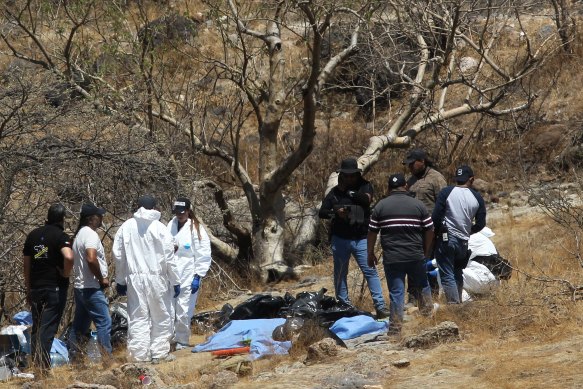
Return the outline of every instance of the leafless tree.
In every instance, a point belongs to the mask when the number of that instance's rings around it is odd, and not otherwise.
[[[542,38],[536,36],[535,31],[529,30],[525,23],[531,8],[541,6],[540,2],[468,2],[464,1],[404,2],[390,0],[375,20],[377,34],[371,42],[387,42],[389,37],[396,31],[406,38],[405,44],[417,61],[394,66],[389,60],[396,47],[384,44],[373,45],[376,58],[385,61],[387,70],[398,78],[408,91],[404,98],[392,102],[393,108],[380,135],[372,136],[365,150],[359,159],[359,163],[365,172],[371,169],[386,149],[410,146],[419,135],[430,129],[440,134],[445,140],[445,148],[453,147],[459,136],[449,123],[454,119],[467,115],[502,117],[529,109],[541,91],[531,88],[531,81],[544,66],[547,60],[557,54],[562,44],[559,36],[555,34]],[[508,30],[514,32],[511,51],[503,42],[508,42]],[[335,185],[337,177],[333,173],[329,179],[328,189]],[[415,70],[410,75],[405,69]]]
[[[108,212],[103,233],[106,246],[112,238],[110,228],[118,225],[126,218],[138,196],[145,192],[157,192],[158,187],[168,188],[170,193],[178,188],[174,166],[157,152],[156,145],[143,136],[144,130],[128,127],[118,119],[104,114],[85,101],[63,98],[59,107],[52,106],[47,99],[61,80],[48,73],[38,73],[24,62],[16,60],[4,72],[0,94],[0,221],[0,319],[21,308],[24,300],[22,274],[22,248],[25,236],[34,228],[43,224],[50,204],[60,201],[69,209],[66,230],[71,236],[76,230],[81,203],[91,202],[104,206]],[[62,91],[67,96],[70,91]]]
[[[355,87],[372,89],[366,98],[373,103],[372,120],[383,119],[359,159],[362,168],[368,172],[389,148],[406,147],[429,129],[440,134],[445,146],[453,150],[457,133],[452,128],[451,121],[465,115],[507,116],[529,108],[537,95],[528,82],[563,43],[557,34],[541,39],[522,23],[534,2],[399,1],[341,1],[335,0],[259,2],[260,3],[206,0],[207,16],[195,15],[188,0],[180,11],[143,0],[130,6],[119,0],[71,2],[67,1],[18,0],[0,5],[5,22],[0,32],[3,53],[35,65],[60,82],[67,97],[81,97],[102,115],[108,115],[156,148],[159,157],[166,158],[178,183],[187,182],[197,169],[205,169],[226,228],[232,235],[235,247],[212,237],[215,253],[233,261],[244,261],[265,277],[290,270],[284,254],[285,199],[284,190],[315,147],[317,118],[326,99],[341,83],[334,73],[354,64],[372,64],[370,88],[362,83]],[[236,221],[226,199],[225,187],[234,184],[243,190],[251,216],[249,227]],[[518,26],[511,51],[502,42],[510,25]],[[388,113],[374,105],[380,95],[388,96]],[[305,239],[295,239],[294,245],[312,238],[313,222],[309,221]],[[342,38],[330,44],[330,30],[334,27]],[[381,73],[391,82],[377,83],[374,75]],[[337,182],[334,173],[328,179],[329,188]],[[357,54],[360,62],[348,61]]]

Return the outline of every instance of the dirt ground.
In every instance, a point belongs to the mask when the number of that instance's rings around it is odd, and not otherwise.
[[[238,377],[235,373],[222,371],[218,364],[229,362],[215,359],[208,353],[195,354],[187,350],[177,351],[177,361],[154,367],[166,380],[167,388],[229,387],[242,388],[465,388],[583,388],[583,335],[580,331],[583,314],[582,304],[561,296],[559,288],[534,283],[525,274],[517,273],[494,295],[480,298],[463,306],[452,308],[443,306],[432,319],[423,319],[412,312],[404,328],[404,336],[412,335],[448,319],[458,324],[461,338],[459,342],[440,344],[425,350],[404,348],[400,339],[389,337],[351,349],[338,348],[338,354],[312,364],[304,364],[305,349],[290,356],[269,357],[252,363],[252,374]],[[544,264],[536,268],[547,271],[567,272],[570,268],[565,265],[559,266],[554,263],[563,260],[564,242],[557,239],[552,242],[543,242],[540,237],[547,236],[552,223],[541,214],[531,209],[516,209],[510,210],[491,210],[488,225],[496,232],[494,240],[500,252],[518,266],[544,259]],[[332,264],[328,263],[307,270],[299,280],[283,282],[269,287],[270,292],[294,294],[304,290],[332,289],[330,273]],[[68,366],[55,369],[53,377],[33,384],[28,388],[53,388],[66,387],[81,378],[87,383],[103,373],[97,369],[78,373]],[[351,268],[352,297],[362,309],[370,306],[368,293],[359,299],[361,277],[357,269]],[[0,386],[8,388],[23,387],[24,381],[14,380]],[[248,298],[252,294],[240,296],[229,301],[234,306]],[[192,335],[191,342],[195,344],[205,341],[203,335]],[[114,367],[122,364],[123,350],[119,361],[114,362]],[[127,388],[138,387],[128,382]],[[219,309],[224,301],[213,306]],[[208,300],[205,305],[212,307]]]

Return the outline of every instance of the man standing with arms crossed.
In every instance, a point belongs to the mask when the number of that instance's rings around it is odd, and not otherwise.
[[[368,265],[374,267],[379,262],[374,251],[378,233],[381,232],[381,244],[383,251],[383,263],[390,295],[390,326],[389,333],[400,334],[404,313],[405,283],[405,275],[418,302],[420,313],[427,315],[431,314],[433,307],[431,292],[426,274],[425,259],[431,251],[434,233],[432,220],[426,208],[422,202],[409,196],[407,190],[407,186],[404,176],[399,173],[390,176],[388,184],[389,190],[389,195],[377,203],[373,209],[370,220],[368,236]]]
[[[410,194],[424,204],[431,215],[434,208],[437,197],[440,191],[447,186],[447,182],[443,175],[434,168],[425,151],[421,149],[413,149],[407,155],[402,164],[408,166],[411,175],[407,180],[408,189]]]
[[[70,276],[73,264],[73,254],[69,237],[64,231],[65,207],[61,204],[54,204],[49,207],[46,224],[30,232],[25,241],[23,252],[24,277],[26,290],[26,300],[31,307],[33,323],[31,334],[31,349],[33,361],[40,369],[40,375],[45,375],[50,367],[50,349],[62,317],[64,302],[60,301],[65,295],[60,293],[59,286],[62,282],[62,278]]]
[[[435,202],[440,191],[447,186],[447,182],[443,175],[434,168],[432,162],[428,157],[426,152],[421,149],[413,149],[408,152],[402,164],[407,166],[411,174],[407,180],[408,190],[411,195],[422,202],[426,207],[430,215],[431,215],[435,206]],[[439,290],[439,286],[435,278],[435,283],[430,278],[430,284],[433,291],[437,296]],[[410,289],[408,289],[408,300],[411,305],[417,305],[414,295]],[[427,258],[433,259],[433,251]]]
[[[481,231],[486,226],[486,210],[483,198],[472,186],[474,181],[474,174],[471,168],[465,164],[456,169],[455,176],[456,185],[446,187],[439,193],[432,216],[437,232],[437,241],[435,255],[439,269],[442,287],[448,303],[453,304],[458,304],[462,301],[463,281],[463,270],[468,264],[468,243],[471,234]]]

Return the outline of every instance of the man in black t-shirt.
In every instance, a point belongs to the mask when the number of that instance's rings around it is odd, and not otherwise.
[[[54,204],[49,208],[46,224],[30,232],[25,241],[23,252],[23,263],[27,302],[31,307],[33,323],[31,334],[31,350],[34,363],[40,368],[43,374],[50,366],[50,350],[62,316],[64,303],[61,299],[66,298],[60,290],[64,284],[63,278],[69,278],[73,264],[73,254],[69,237],[63,230],[64,220],[66,210],[62,204]]]
[[[334,282],[336,298],[342,302],[350,303],[348,292],[347,278],[350,257],[352,254],[365,277],[372,297],[378,319],[388,317],[389,313],[382,294],[382,288],[378,274],[375,268],[368,266],[367,261],[367,238],[370,209],[373,193],[372,185],[361,177],[361,170],[358,166],[357,159],[349,158],[342,161],[339,171],[338,184],[327,194],[322,203],[319,213],[320,218],[331,219],[331,231],[332,235],[331,242],[334,261]]]

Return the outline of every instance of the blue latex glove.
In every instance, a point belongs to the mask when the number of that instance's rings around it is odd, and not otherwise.
[[[195,275],[191,284],[191,294],[195,294],[198,290],[200,286],[200,279],[201,279],[199,275],[195,274]]]
[[[174,294],[173,298],[177,298],[179,295],[181,290],[180,285],[175,285],[173,286],[174,290]]]
[[[118,283],[116,283],[116,291],[119,296],[125,296],[127,293],[127,285],[123,285]]]

